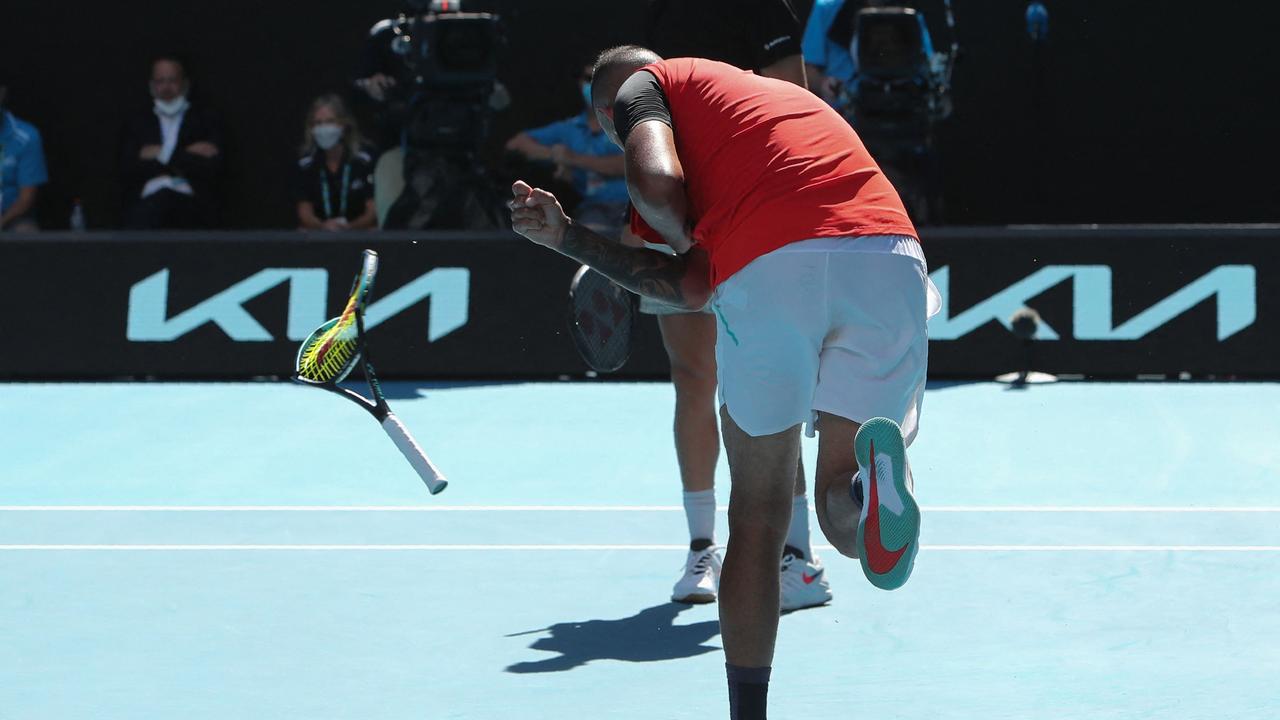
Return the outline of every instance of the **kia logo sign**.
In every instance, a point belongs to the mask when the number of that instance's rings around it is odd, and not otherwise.
[[[952,316],[950,309],[951,268],[945,266],[930,275],[943,297],[942,311],[929,322],[930,340],[957,340],[992,321],[998,322],[1009,329],[1013,313],[1050,288],[1069,280],[1073,283],[1073,326],[1066,337],[1078,340],[1125,341],[1139,340],[1205,300],[1217,298],[1217,339],[1222,342],[1256,322],[1256,269],[1250,265],[1225,265],[1219,266],[1117,326],[1113,324],[1112,272],[1110,267],[1102,265],[1049,265],[961,312]],[[1047,323],[1041,321],[1036,336],[1036,340],[1060,340],[1061,334]]]
[[[168,301],[171,273],[167,267],[132,285],[130,290],[126,336],[130,342],[172,342],[208,323],[216,324],[231,340],[238,342],[269,342],[277,339],[245,309],[244,305],[258,296],[283,284],[289,284],[289,300],[285,339],[301,342],[316,327],[327,319],[328,272],[320,268],[266,268],[171,316]],[[470,271],[465,268],[435,268],[369,304],[365,313],[365,327],[371,328],[427,299],[431,300],[425,334],[431,343],[463,327],[468,321],[469,307]]]

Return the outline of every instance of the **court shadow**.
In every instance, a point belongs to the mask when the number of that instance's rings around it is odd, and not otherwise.
[[[706,644],[720,633],[718,621],[705,621],[687,625],[674,625],[674,619],[691,605],[668,603],[645,609],[629,618],[558,623],[545,629],[508,635],[512,637],[533,633],[549,633],[528,646],[532,649],[558,654],[542,660],[516,663],[505,668],[510,673],[535,673],[568,671],[597,660],[615,660],[625,662],[652,662],[688,658],[720,650],[718,646]]]

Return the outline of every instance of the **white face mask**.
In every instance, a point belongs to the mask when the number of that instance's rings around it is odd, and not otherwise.
[[[155,111],[159,114],[172,117],[177,115],[184,111],[188,108],[189,104],[185,95],[181,95],[171,100],[167,101],[158,99],[154,99],[154,105]]]
[[[314,125],[312,128],[312,136],[319,147],[324,150],[328,150],[337,144],[343,135],[343,129],[340,125],[328,123]]]

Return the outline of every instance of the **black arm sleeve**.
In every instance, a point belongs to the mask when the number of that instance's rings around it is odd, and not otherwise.
[[[621,86],[615,99],[613,120],[617,133],[624,144],[632,129],[642,121],[651,120],[659,120],[674,129],[669,105],[664,92],[656,77],[651,72],[640,71],[633,74]]]
[[[795,13],[788,0],[759,0],[747,4],[738,11],[751,13],[750,18],[755,21],[748,25],[753,36],[749,39],[755,58],[754,69],[758,70],[774,64],[784,59],[801,53],[801,41],[803,30]]]

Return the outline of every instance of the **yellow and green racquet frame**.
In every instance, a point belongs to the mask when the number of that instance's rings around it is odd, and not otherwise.
[[[371,293],[379,262],[378,254],[370,249],[363,252],[362,267],[353,284],[351,294],[341,314],[318,327],[302,344],[297,355],[293,379],[300,384],[321,388],[348,398],[372,414],[434,496],[446,488],[448,482],[390,408],[381,389],[369,357],[363,317]],[[362,368],[372,399],[340,385],[359,364]]]

